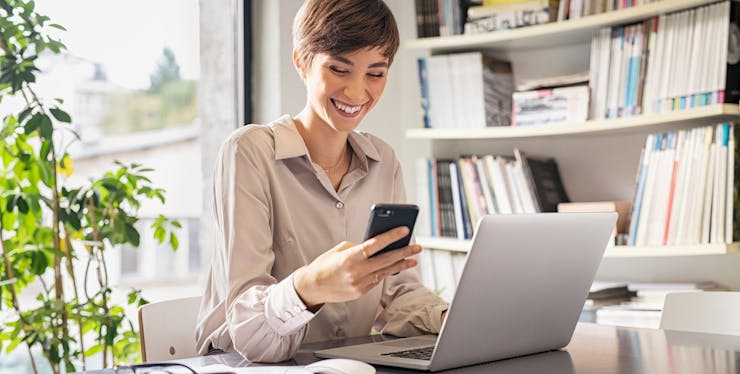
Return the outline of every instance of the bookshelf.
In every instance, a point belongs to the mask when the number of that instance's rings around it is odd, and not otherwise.
[[[728,121],[740,122],[740,103],[710,105],[666,113],[553,125],[521,127],[491,127],[476,129],[422,129],[422,120],[417,121],[419,127],[405,129],[405,138],[424,144],[424,157],[446,158],[466,153],[473,154],[506,154],[514,147],[520,147],[528,153],[540,153],[557,159],[571,199],[575,201],[618,200],[632,200],[640,150],[647,134],[711,125]],[[664,0],[653,3],[566,21],[482,34],[424,38],[402,41],[402,49],[420,56],[467,51],[485,50],[510,60],[516,71],[517,64],[526,64],[522,69],[528,72],[543,70],[542,74],[562,73],[567,74],[576,72],[582,65],[579,59],[588,59],[589,44],[595,32],[602,28],[636,22],[655,16],[694,8],[718,2],[717,0]],[[697,259],[697,263],[708,263],[703,257],[712,257],[717,262],[740,259],[740,243],[725,244],[689,245],[650,247],[613,246],[606,250],[605,259],[635,259],[654,266],[653,260]],[[425,236],[420,233],[416,238],[417,243],[426,248],[464,254],[470,249],[470,241],[451,238]],[[548,64],[531,64],[531,60],[548,61]],[[740,279],[731,275],[733,283],[740,285]]]
[[[690,126],[709,125],[740,118],[740,105],[730,104],[719,104],[709,106],[694,108],[657,115],[645,115],[604,120],[591,120],[578,124],[571,124],[516,127],[490,127],[478,129],[408,129],[405,136],[410,139],[450,140],[479,139],[507,139],[575,135],[585,135],[600,134],[605,135],[629,132],[636,132],[651,133],[676,129]]]
[[[628,23],[658,15],[692,8],[716,2],[718,0],[663,0],[657,2],[616,11],[588,16],[582,18],[515,29],[480,34],[422,38],[402,42],[402,47],[406,49],[428,50],[433,53],[458,51],[484,48],[490,50],[508,50],[536,48],[585,42],[590,41],[594,31],[604,27]]]
[[[704,245],[667,246],[653,247],[642,247],[614,246],[607,248],[604,257],[609,258],[655,257],[690,256],[717,255],[721,255],[733,252],[740,252],[740,243],[731,243],[733,244],[721,245],[712,244]],[[456,252],[461,252],[465,253],[470,249],[471,241],[467,240],[460,240],[451,238],[429,237],[416,237],[416,242],[426,248],[431,248]]]

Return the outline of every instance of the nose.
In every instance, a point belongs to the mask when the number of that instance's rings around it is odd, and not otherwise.
[[[344,90],[344,95],[355,103],[365,100],[367,90],[365,81],[363,77],[355,77],[348,80]]]

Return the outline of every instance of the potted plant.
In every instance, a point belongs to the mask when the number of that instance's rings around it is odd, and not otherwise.
[[[125,316],[123,307],[112,303],[104,256],[121,244],[139,245],[140,235],[136,227],[138,208],[145,199],[165,200],[164,191],[155,187],[146,176],[151,170],[137,164],[116,163],[114,169],[80,187],[65,186],[64,179],[72,171],[72,160],[61,140],[61,132],[73,133],[70,116],[62,108],[62,99],[47,100],[37,95],[34,84],[40,70],[35,64],[42,53],[61,53],[66,46],[48,35],[49,28],[65,29],[34,10],[34,2],[27,0],[0,0],[0,102],[21,97],[23,104],[17,113],[1,113],[0,164],[0,312],[13,315],[0,328],[0,349],[5,353],[27,346],[34,370],[39,371],[30,353],[33,346],[40,346],[54,373],[86,370],[86,357],[103,354],[103,366],[120,361],[137,361],[139,356],[138,334],[132,322]],[[168,241],[175,250],[178,244],[174,231],[180,224],[161,215],[154,223],[155,237],[160,243]],[[34,305],[22,305],[19,296],[31,284],[41,286]],[[128,294],[128,304],[139,305],[147,303],[136,289]]]

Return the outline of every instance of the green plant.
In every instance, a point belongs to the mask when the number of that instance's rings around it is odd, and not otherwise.
[[[36,62],[41,53],[61,53],[66,46],[46,33],[50,27],[65,31],[61,25],[49,23],[49,18],[35,12],[33,0],[0,0],[0,104],[10,98],[22,98],[23,104],[17,113],[3,114],[0,147],[0,312],[13,312],[10,321],[0,326],[0,351],[9,352],[20,346],[40,346],[55,373],[86,368],[86,357],[102,352],[104,367],[112,361],[137,361],[139,356],[138,334],[120,305],[113,305],[105,264],[105,254],[120,244],[139,245],[140,237],[136,228],[138,208],[144,199],[158,199],[164,202],[164,191],[154,187],[146,174],[152,171],[140,165],[116,163],[115,169],[82,187],[64,186],[64,180],[72,171],[72,161],[60,136],[64,131],[75,135],[69,125],[71,118],[62,108],[60,99],[47,101],[37,96],[33,86],[39,71]],[[181,226],[176,221],[161,216],[153,225],[158,242],[168,241],[177,250],[177,238],[173,231]],[[20,305],[19,296],[31,284],[41,285],[34,306]],[[139,305],[147,303],[136,289],[128,295],[128,304]],[[88,290],[88,284],[95,284],[94,290]],[[84,345],[92,338],[93,346]],[[35,371],[37,366],[30,356]]]

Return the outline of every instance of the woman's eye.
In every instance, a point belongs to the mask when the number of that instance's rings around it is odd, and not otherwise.
[[[348,71],[334,66],[330,66],[330,70],[336,73],[340,74],[344,74],[348,73]]]
[[[369,76],[375,78],[382,78],[384,75],[384,73],[380,72],[382,73],[368,73]]]

